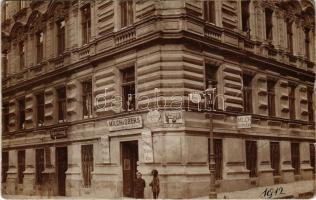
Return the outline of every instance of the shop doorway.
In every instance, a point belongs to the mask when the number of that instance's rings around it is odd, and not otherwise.
[[[124,197],[134,197],[134,181],[136,178],[137,167],[138,155],[138,141],[129,141],[127,142],[122,142],[121,145],[121,152],[123,177],[123,193]]]
[[[57,147],[56,150],[56,161],[57,175],[58,191],[58,195],[61,196],[65,196],[66,194],[66,173],[65,173],[68,167],[68,158],[67,147]]]

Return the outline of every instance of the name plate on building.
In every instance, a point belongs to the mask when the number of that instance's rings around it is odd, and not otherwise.
[[[61,127],[53,129],[50,131],[51,138],[54,139],[64,138],[67,137],[67,127]]]
[[[109,131],[114,131],[130,129],[138,128],[142,128],[143,124],[142,123],[142,117],[140,116],[128,116],[130,117],[118,118],[112,120],[108,120],[107,122],[108,128],[109,126]]]
[[[147,129],[144,129],[142,132],[142,142],[143,158],[143,162],[146,163],[153,163],[154,161],[153,154],[153,150],[152,135],[151,130]]]
[[[237,116],[237,128],[243,129],[246,128],[251,128],[251,115],[246,115],[248,116]]]

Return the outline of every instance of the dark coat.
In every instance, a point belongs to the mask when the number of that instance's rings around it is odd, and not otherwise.
[[[135,186],[134,184],[135,192],[135,198],[144,198],[144,189],[146,185],[145,180],[141,178],[137,178],[135,181]]]

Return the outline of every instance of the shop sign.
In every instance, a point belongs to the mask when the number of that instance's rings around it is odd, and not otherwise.
[[[175,111],[165,111],[164,114],[164,123],[167,124],[182,124],[183,122],[183,115],[182,111],[177,110]]]
[[[140,116],[128,116],[130,117],[118,118],[112,120],[108,120],[107,122],[108,128],[109,126],[109,131],[114,131],[130,129],[138,128],[142,128],[143,124],[142,123],[142,117]]]
[[[152,133],[150,129],[144,129],[142,132],[142,142],[143,158],[143,162],[146,163],[152,163],[154,162],[153,153]]]
[[[66,138],[67,136],[67,127],[61,127],[53,129],[50,131],[51,138],[53,139]]]
[[[247,115],[245,116],[237,116],[237,128],[243,129],[246,128],[251,128],[251,115]]]

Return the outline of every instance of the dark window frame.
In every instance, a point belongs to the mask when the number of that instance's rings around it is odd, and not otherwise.
[[[18,154],[17,158],[18,162],[18,184],[23,184],[24,175],[25,167],[25,150],[20,150],[17,152]]]
[[[290,118],[291,120],[295,120],[296,118],[296,99],[295,94],[296,86],[294,85],[290,85],[289,92],[289,106]]]
[[[21,41],[21,43],[20,41],[18,45],[19,53],[20,70],[23,70],[25,67],[25,48],[24,41]]]
[[[215,179],[218,180],[222,180],[223,178],[223,140],[221,139],[214,139],[214,145],[213,145],[215,164]],[[210,162],[210,141],[208,138],[208,162]]]
[[[3,68],[2,66],[3,71],[2,76],[3,74],[3,78],[6,78],[8,74],[8,56],[7,52],[3,52],[2,55],[2,64]]]
[[[67,87],[63,86],[57,89],[58,107],[58,123],[63,122],[65,122],[67,118],[67,101],[67,95],[66,88]]]
[[[88,44],[91,38],[91,7],[89,3],[81,8],[82,24],[81,22],[82,28],[82,44]]]
[[[87,145],[82,145],[81,148],[81,158],[82,170],[83,186],[86,187],[91,187],[92,173],[94,166],[93,144],[89,144]]]
[[[65,49],[65,31],[66,21],[63,19],[56,21],[57,31],[57,53],[58,55],[62,55],[64,53]]]
[[[292,166],[294,170],[294,175],[296,175],[300,174],[300,144],[298,143],[291,143],[291,160]]]
[[[287,33],[287,37],[288,49],[291,54],[293,54],[293,30],[292,25],[293,27],[293,22],[289,20],[286,21]]]
[[[247,113],[253,113],[253,108],[252,101],[253,103],[252,92],[252,82],[253,76],[252,76],[248,74],[243,74],[243,102],[244,112]]]
[[[36,53],[37,63],[38,63],[42,62],[43,58],[44,44],[44,35],[43,31],[40,31],[36,33]]]
[[[3,133],[5,133],[9,131],[9,127],[10,115],[9,111],[10,107],[9,108],[9,103],[3,103],[2,107],[3,123]]]
[[[215,1],[203,1],[203,14],[204,20],[208,22],[209,23],[216,24],[216,12]]]
[[[314,114],[313,99],[314,94],[313,92],[313,88],[309,88],[308,86],[307,91],[307,97],[308,113],[308,118],[309,122],[314,122],[314,118],[315,112]]]
[[[310,145],[310,162],[311,166],[313,169],[313,174],[315,174],[315,145],[316,144],[312,143]]]
[[[257,171],[258,173],[258,167],[257,162],[258,158],[257,151],[257,142],[255,141],[246,140],[245,142],[246,154],[246,167],[249,171],[249,177],[256,177],[258,176]]]
[[[305,54],[307,59],[310,59],[310,39],[309,32],[310,34],[310,29],[306,28],[304,29],[305,39]]]
[[[250,0],[245,0],[241,1],[242,20],[242,31],[247,32],[249,35],[250,29],[250,10],[249,8]]]
[[[134,22],[134,18],[133,1],[131,0],[120,0],[119,3],[120,12],[120,16],[121,28],[123,28],[132,25]]]
[[[2,183],[5,183],[7,179],[7,172],[9,169],[9,152],[7,151],[2,151],[2,162],[1,160],[2,168]]]
[[[92,92],[93,88],[92,85],[92,81],[91,79],[82,82],[82,108],[83,118],[91,118],[93,115],[93,105]]]
[[[219,66],[212,65],[210,64],[206,64],[205,67],[205,72],[204,76],[205,82],[205,89],[208,90],[206,89],[212,90],[212,92],[211,96],[213,96],[212,99],[209,99],[208,107],[211,108],[219,109],[218,106],[218,98],[216,98],[216,97],[218,93],[218,76]],[[214,89],[216,90],[213,90]]]
[[[45,153],[43,148],[39,149],[36,149],[35,153],[36,155],[35,154],[36,164],[36,172],[35,177],[36,175],[36,184],[40,185],[43,184],[43,174],[42,174],[45,168]]]
[[[265,26],[266,30],[266,39],[270,41],[274,40],[273,39],[273,10],[272,10],[268,8],[266,8],[265,11],[265,16],[266,28]]]
[[[129,110],[135,110],[136,108],[136,101],[135,97],[136,93],[136,75],[135,66],[130,67],[120,70],[121,73],[122,83],[121,89],[122,89],[123,104],[123,108],[126,112],[129,108]]]
[[[271,168],[274,169],[273,174],[275,176],[279,176],[280,174],[280,146],[279,142],[270,142],[270,156]]]
[[[21,98],[23,99],[19,99],[18,102],[18,115],[19,117],[18,120],[19,118],[18,123],[18,129],[24,129],[25,127],[25,98]]]
[[[36,119],[37,125],[36,123],[37,127],[38,127],[43,125],[45,120],[45,96],[44,92],[42,92],[36,95]]]
[[[276,100],[275,102],[276,98],[275,89],[276,81],[272,80],[268,80],[267,83],[267,87],[268,103],[268,115],[271,117],[275,117],[276,115]]]

